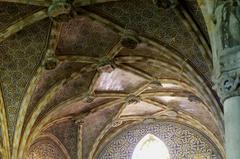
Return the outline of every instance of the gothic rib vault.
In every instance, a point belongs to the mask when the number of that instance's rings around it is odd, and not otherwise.
[[[0,0],[0,78],[1,82],[0,101],[0,155],[2,159],[39,158],[49,155],[53,158],[76,158],[81,157],[85,159],[97,157],[101,147],[107,144],[108,140],[107,136],[120,132],[133,123],[148,119],[173,122],[187,126],[206,136],[220,157],[224,158],[223,122],[221,105],[212,87],[211,75],[212,65],[212,56],[209,41],[208,34],[200,8],[195,0],[179,0],[175,7],[162,8],[151,0],[104,0],[86,1],[76,0],[72,2],[63,0],[38,0],[34,1],[22,0]]]

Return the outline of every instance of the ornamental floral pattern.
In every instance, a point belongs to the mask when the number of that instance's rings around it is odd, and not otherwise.
[[[53,141],[51,139],[47,138],[42,140],[41,140],[32,145],[29,151],[29,153],[26,159],[66,159],[66,157],[59,146]]]

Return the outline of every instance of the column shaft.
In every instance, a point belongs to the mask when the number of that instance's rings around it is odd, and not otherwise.
[[[227,159],[240,159],[240,96],[236,96],[234,97],[228,98],[224,103],[224,113],[225,131],[225,144]]]

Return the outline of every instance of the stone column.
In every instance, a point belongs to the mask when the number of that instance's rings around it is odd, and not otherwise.
[[[225,135],[226,147],[227,159],[240,159],[240,96],[236,96],[228,99],[224,102],[224,112],[225,130]]]
[[[224,106],[225,137],[225,146],[227,159],[240,159],[240,81],[240,20],[240,5],[239,0],[231,0],[227,1],[217,0],[215,4],[215,8],[213,10],[213,14],[212,19],[214,24],[212,29],[213,33],[211,33],[211,42],[213,53],[213,64],[214,68],[213,73],[213,80],[215,84],[215,88]]]

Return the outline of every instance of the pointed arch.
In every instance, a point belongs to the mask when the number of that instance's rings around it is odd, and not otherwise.
[[[147,134],[140,140],[136,146],[132,155],[132,159],[150,159],[148,158],[155,159],[170,159],[170,155],[167,147],[159,138],[152,134]]]

